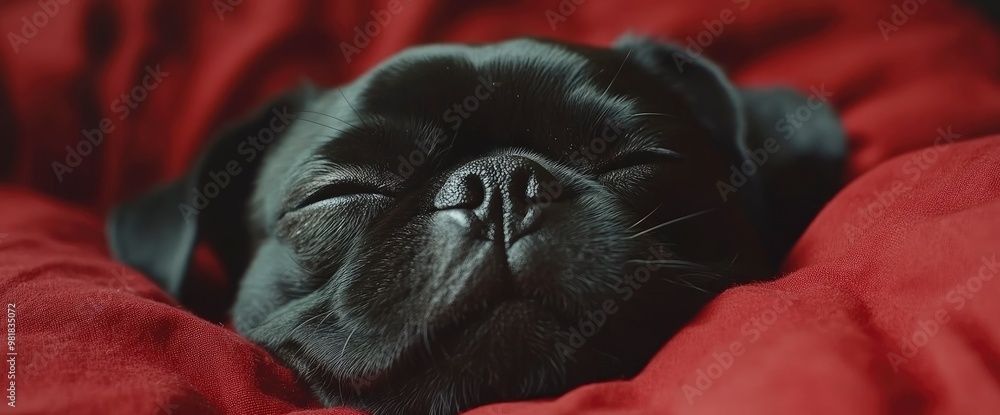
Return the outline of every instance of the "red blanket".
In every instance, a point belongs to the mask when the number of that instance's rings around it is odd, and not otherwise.
[[[584,386],[555,400],[494,405],[471,414],[877,414],[1000,414],[1000,129],[1000,46],[995,31],[970,11],[948,0],[727,0],[691,2],[678,0],[359,1],[153,1],[21,0],[0,5],[0,22],[9,44],[0,46],[0,170],[19,187],[0,187],[0,304],[8,308],[7,379],[3,413],[58,414],[355,414],[347,409],[321,410],[295,378],[263,351],[224,327],[201,320],[177,305],[144,277],[108,259],[100,218],[109,206],[183,171],[210,131],[305,77],[330,86],[349,79],[410,44],[443,41],[491,41],[525,33],[606,45],[625,30],[672,37],[722,64],[741,85],[789,84],[804,91],[827,89],[850,137],[850,185],[819,215],[786,263],[787,274],[773,282],[737,288],[724,293],[661,351],[637,379]]]

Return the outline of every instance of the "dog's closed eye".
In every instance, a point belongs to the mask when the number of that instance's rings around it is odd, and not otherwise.
[[[339,181],[322,186],[310,194],[302,200],[294,204],[292,211],[301,209],[314,204],[327,200],[346,197],[361,196],[393,197],[389,193],[377,186],[370,185],[355,181]]]
[[[650,148],[632,152],[617,156],[613,159],[599,166],[598,173],[602,175],[615,171],[645,165],[674,163],[683,160],[683,155],[672,150],[661,148]]]

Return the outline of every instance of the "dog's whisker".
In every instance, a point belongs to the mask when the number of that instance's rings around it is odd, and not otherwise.
[[[741,252],[737,252],[733,259],[732,259],[727,267],[727,269],[732,267],[738,258],[740,256]]]
[[[618,358],[612,355],[600,350],[595,347],[591,346],[589,349],[597,353],[607,357],[611,359],[620,364],[621,360]]]
[[[684,284],[678,284],[678,285],[694,289],[707,294],[712,294],[712,293],[704,289],[693,284],[687,280],[683,278],[679,277],[675,277],[676,280],[678,280]]]
[[[645,113],[641,113],[633,114],[629,117],[636,118],[634,117],[655,116],[663,116],[673,118],[680,118],[674,115],[663,113],[657,113],[647,112]]]
[[[358,329],[358,327],[355,327],[355,328],[351,330],[345,341],[340,354],[340,360],[342,361],[344,357],[346,350],[347,347],[353,335]]]
[[[681,274],[681,276],[690,276],[699,277],[712,280],[719,281],[733,281],[732,277],[718,273],[704,270],[698,270],[698,271]]]
[[[347,121],[329,114],[320,112],[304,110],[301,110],[296,113],[299,114],[312,114],[327,117],[343,123],[355,129],[359,129],[357,126]]]
[[[631,55],[634,51],[634,48],[630,49],[625,58],[618,69],[612,80],[602,95],[602,97],[607,95],[611,88],[614,83],[619,76],[621,72]]]
[[[625,58],[622,62],[617,71],[603,93],[602,94],[602,99],[606,96],[619,76],[621,72],[634,50],[635,49],[630,49]],[[605,119],[611,107],[605,107],[597,118],[593,126],[591,127],[586,136],[590,137],[595,135],[598,128]]]
[[[361,138],[347,131],[340,129],[315,121],[302,118],[298,118],[297,120],[307,122],[337,131],[348,136],[354,138],[359,139]]]
[[[685,271],[698,271],[703,269],[700,265],[692,265],[670,264],[655,264],[658,269],[670,270]]]
[[[698,216],[716,210],[714,209],[708,209],[697,212],[675,219],[666,222],[647,229],[629,237],[628,239],[635,238],[669,225],[686,220],[693,218]]]
[[[374,131],[374,129],[367,122],[364,117],[362,117],[350,102],[347,98],[343,91],[343,88],[337,88],[338,91],[342,96],[345,102],[358,118],[369,130]]]
[[[641,219],[632,225],[628,228],[626,229],[631,229],[636,226],[640,224],[654,214],[663,204],[661,203],[649,213]]]
[[[699,273],[687,274],[684,275],[689,275],[707,278],[708,279],[722,281],[727,281],[732,282],[731,278],[724,275],[715,273],[707,272],[697,272]]]
[[[328,318],[334,314],[334,310],[331,310],[325,314],[327,315],[322,319],[318,325],[318,326],[323,327],[323,325]]]
[[[328,313],[320,313],[305,320],[297,324],[290,332],[294,332],[311,321],[314,320],[319,317],[322,316],[326,315]]]

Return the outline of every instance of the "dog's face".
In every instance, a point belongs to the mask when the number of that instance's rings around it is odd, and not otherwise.
[[[573,48],[525,40],[480,47],[433,47],[406,52],[343,91],[331,90],[310,101],[290,130],[268,154],[255,191],[253,217],[262,239],[249,267],[234,315],[237,328],[299,371],[325,403],[361,405],[391,413],[447,414],[487,402],[552,395],[584,382],[633,375],[675,328],[693,313],[726,274],[701,264],[730,264],[737,252],[723,245],[730,239],[744,239],[734,215],[723,208],[714,184],[726,161],[683,100],[654,74],[626,58],[628,50]],[[288,301],[266,304],[275,291]],[[699,212],[686,223],[664,224]]]
[[[405,52],[345,88],[313,93],[291,110],[288,128],[270,120],[262,130],[244,129],[226,150],[240,165],[252,151],[257,159],[234,212],[208,207],[204,213],[240,218],[240,225],[212,225],[216,245],[235,246],[226,262],[244,276],[233,313],[235,328],[295,370],[325,404],[363,407],[379,414],[446,414],[497,401],[555,396],[583,383],[635,375],[668,338],[717,292],[749,275],[763,277],[763,260],[739,200],[721,197],[717,182],[729,179],[732,149],[720,143],[716,126],[705,122],[704,107],[660,68],[677,62],[644,42],[608,49],[519,40],[484,46],[432,46]],[[223,161],[228,158],[214,154],[205,159]]]

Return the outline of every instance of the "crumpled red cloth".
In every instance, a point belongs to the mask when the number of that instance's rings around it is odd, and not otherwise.
[[[0,187],[0,305],[8,307],[8,348],[15,348],[15,407],[0,412],[31,414],[356,414],[350,409],[321,409],[294,376],[263,351],[226,328],[195,317],[162,293],[147,278],[109,259],[103,233],[103,215],[111,205],[183,172],[211,131],[306,77],[328,87],[350,79],[408,45],[442,41],[479,42],[529,34],[603,45],[627,31],[672,38],[721,63],[743,85],[789,84],[808,94],[815,88],[828,90],[850,138],[849,184],[822,212],[796,246],[779,280],[728,290],[664,347],[637,379],[583,386],[557,399],[495,405],[471,411],[473,415],[568,414],[1000,414],[1000,72],[1000,44],[995,30],[965,7],[952,1],[790,0],[725,0],[690,2],[677,0],[445,1],[160,1],[18,0],[0,5],[0,22],[8,42],[0,50],[0,172],[11,184]]]

